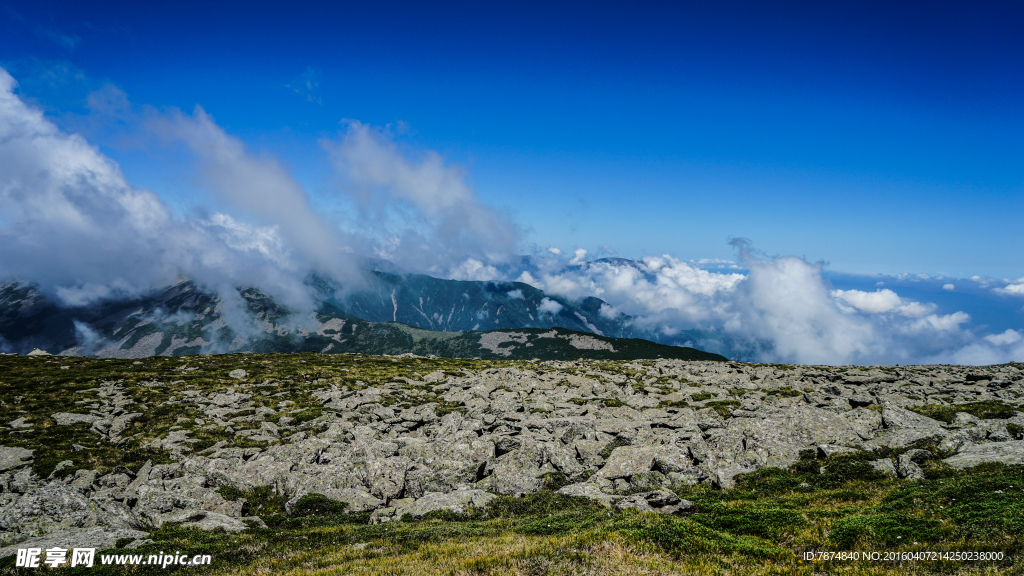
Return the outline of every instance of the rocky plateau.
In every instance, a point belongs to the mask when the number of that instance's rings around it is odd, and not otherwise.
[[[109,547],[122,538],[143,542],[150,531],[169,521],[206,529],[243,530],[261,523],[242,494],[265,486],[293,507],[305,495],[320,494],[379,524],[440,510],[459,512],[484,505],[496,495],[521,495],[547,489],[594,499],[608,506],[671,514],[694,513],[672,490],[698,483],[729,489],[740,475],[768,467],[788,468],[812,452],[820,459],[844,452],[870,453],[874,468],[899,478],[921,478],[923,466],[969,467],[985,462],[1024,463],[1024,365],[859,367],[793,366],[671,360],[633,361],[480,362],[447,367],[444,360],[337,355],[314,369],[319,354],[291,360],[305,367],[285,376],[272,376],[276,355],[181,357],[119,364],[146,374],[141,379],[96,377],[97,360],[17,356],[18,366],[42,366],[77,384],[50,403],[45,411],[23,409],[25,396],[0,387],[5,439],[0,449],[0,558],[22,547],[64,545]],[[76,437],[68,456],[50,467],[39,465],[45,449],[24,439],[30,431]],[[87,466],[81,456],[100,447],[156,454],[137,466]],[[976,417],[978,405],[992,408],[988,417]]]

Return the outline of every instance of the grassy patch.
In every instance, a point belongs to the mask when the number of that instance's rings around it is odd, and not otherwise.
[[[996,400],[969,403],[946,405],[927,405],[909,409],[928,417],[947,423],[952,422],[957,412],[963,412],[980,419],[1005,419],[1013,417],[1018,407]]]
[[[788,397],[796,397],[804,395],[802,392],[794,390],[790,387],[786,387],[778,388],[765,391],[766,396],[774,396],[787,398]]]
[[[740,406],[740,402],[735,400],[722,400],[716,401],[707,402],[703,407],[709,407],[715,410],[721,417],[730,417],[732,411]]]

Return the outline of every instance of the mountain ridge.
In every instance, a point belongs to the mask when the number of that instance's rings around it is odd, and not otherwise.
[[[394,354],[491,359],[611,359],[668,358],[696,360],[726,360],[721,356],[686,347],[663,345],[640,337],[646,332],[632,328],[627,317],[610,318],[602,312],[603,301],[593,297],[574,303],[522,283],[442,280],[422,275],[398,274],[376,270],[368,272],[370,286],[358,292],[345,292],[341,286],[327,278],[314,276],[308,282],[317,295],[317,311],[292,311],[255,287],[237,290],[238,302],[232,303],[186,279],[143,296],[99,301],[87,306],[70,307],[58,305],[33,286],[14,282],[0,286],[0,343],[8,351],[25,353],[33,347],[68,355],[122,358],[228,352],[302,352]]]

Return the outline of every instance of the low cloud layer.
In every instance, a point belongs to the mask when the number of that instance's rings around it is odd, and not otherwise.
[[[537,266],[544,271],[522,272],[517,279],[551,293],[576,299],[594,295],[610,303],[600,311],[611,319],[620,312],[633,316],[635,325],[660,331],[666,338],[684,341],[692,337],[682,331],[697,331],[692,343],[749,360],[816,364],[939,363],[990,364],[1024,359],[1024,332],[1009,330],[998,335],[978,336],[969,327],[971,318],[966,312],[938,313],[936,304],[908,299],[885,287],[873,291],[833,289],[822,273],[822,265],[794,257],[758,257],[746,243],[738,243],[738,254],[747,274],[712,272],[666,255],[635,261],[608,259],[582,263],[579,258]]]

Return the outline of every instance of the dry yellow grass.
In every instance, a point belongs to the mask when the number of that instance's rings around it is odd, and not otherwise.
[[[650,545],[631,543],[619,535],[587,533],[564,536],[530,536],[508,533],[497,536],[453,540],[424,544],[414,551],[405,551],[380,540],[362,545],[340,545],[335,548],[296,552],[277,557],[265,557],[247,566],[226,568],[216,573],[226,575],[253,576],[269,574],[288,576],[548,576],[659,576],[664,575],[715,576],[815,576],[829,574],[844,576],[870,576],[944,574],[971,576],[991,576],[1007,573],[995,567],[948,566],[943,571],[934,565],[892,564],[862,562],[838,562],[826,563],[802,562],[795,558],[790,562],[757,562],[739,555],[724,556],[696,555],[675,559]]]

